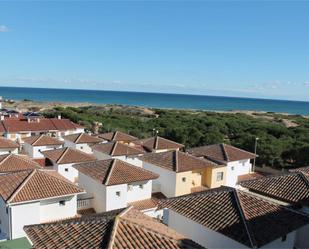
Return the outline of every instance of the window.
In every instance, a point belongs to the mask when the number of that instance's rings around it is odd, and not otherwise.
[[[9,150],[9,153],[11,153],[11,150]]]
[[[41,152],[41,149],[37,150],[40,152]]]
[[[120,191],[116,191],[116,196],[120,197],[121,196],[121,192]]]
[[[216,177],[217,182],[218,181],[222,181],[223,179],[223,172],[217,172]]]
[[[232,166],[231,168],[232,172],[234,170],[234,166]]]
[[[8,215],[8,207],[6,207],[6,212]]]
[[[182,182],[186,182],[186,177],[182,177]]]
[[[61,206],[65,206],[65,201],[63,200],[61,201],[59,201],[59,205]]]
[[[80,149],[83,149],[83,146],[81,146]]]
[[[287,235],[286,235],[282,236],[281,242],[282,240],[282,242],[286,241],[287,237]]]
[[[65,168],[65,172],[68,172],[70,170],[67,168]]]
[[[140,189],[143,189],[144,187],[141,183],[139,186]]]

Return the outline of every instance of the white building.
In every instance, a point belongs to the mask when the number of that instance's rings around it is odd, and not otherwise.
[[[163,220],[165,224],[188,237],[208,249],[219,248],[288,248],[293,249],[295,245],[297,231],[309,223],[309,216],[302,213],[249,193],[227,187],[221,187],[219,188],[165,200],[158,206],[164,209]]]
[[[174,150],[178,150],[184,148],[184,145],[180,144],[168,139],[158,136],[154,136],[154,137],[138,140],[132,142],[136,147],[147,152],[152,152],[156,153],[169,151]]]
[[[0,155],[0,175],[13,172],[24,170],[41,169],[40,165],[36,162],[32,160],[27,156],[26,155],[8,154],[3,154],[5,155]]]
[[[144,151],[141,150],[126,144],[119,142],[109,142],[107,143],[98,144],[93,146],[92,147],[93,153],[95,157],[99,160],[103,160],[112,158],[119,159],[121,160],[140,167],[142,163],[137,157],[144,154]]]
[[[59,149],[63,147],[64,142],[52,137],[45,135],[41,134],[43,135],[33,136],[24,139],[23,149],[30,157],[35,158],[43,158],[44,156],[41,152],[49,150],[52,150]]]
[[[309,167],[305,167],[294,170],[295,171],[287,174],[282,174],[258,178],[258,179],[251,180],[240,182],[240,187],[246,190],[259,195],[264,196],[280,203],[287,206],[293,206],[297,209],[308,214],[309,216]],[[297,231],[295,244],[297,248],[309,248],[309,225],[307,225]]]
[[[127,207],[128,203],[143,200],[150,199],[152,191],[152,180],[158,177],[158,175],[141,168],[129,164],[117,159],[108,159],[88,163],[84,163],[73,166],[78,172],[78,185],[86,190],[87,194],[92,196],[92,208],[94,208],[96,212],[103,212]]]
[[[69,147],[72,148],[77,149],[86,153],[91,154],[92,152],[91,146],[103,142],[103,139],[92,136],[85,133],[79,133],[77,134],[73,134],[65,136],[62,137],[65,143],[65,147]]]
[[[46,158],[51,161],[53,165],[53,169],[57,171],[60,174],[69,180],[74,183],[77,183],[78,173],[78,171],[73,167],[72,166],[77,163],[96,161],[95,157],[91,155],[76,149],[66,147],[59,149],[46,151],[42,152],[45,158]]]
[[[232,187],[236,186],[238,181],[238,177],[244,175],[248,174],[252,172],[252,165],[250,161],[252,159],[257,155],[243,150],[226,144],[213,144],[215,145],[210,145],[188,149],[187,152],[197,157],[207,159],[219,164],[226,165],[226,176],[222,176],[225,178],[225,183],[224,185]]]
[[[0,137],[0,155],[12,153],[13,154],[18,154],[19,146],[20,148],[19,144],[6,138],[2,137]]]
[[[42,170],[29,170],[23,171],[0,175],[0,219],[1,239],[14,239],[22,237],[26,235],[23,229],[24,225],[37,224],[73,217],[77,215],[77,194],[84,191],[67,181],[54,171]]]

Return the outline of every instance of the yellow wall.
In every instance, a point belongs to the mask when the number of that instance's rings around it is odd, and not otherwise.
[[[226,166],[221,166],[223,167],[215,167],[213,168],[209,167],[206,169],[206,173],[203,178],[202,180],[202,184],[210,188],[214,188],[219,187],[222,185],[225,185],[226,179]],[[223,172],[223,180],[221,181],[217,181],[217,172]]]

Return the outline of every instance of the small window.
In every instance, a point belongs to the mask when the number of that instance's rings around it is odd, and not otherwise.
[[[70,170],[67,168],[65,168],[65,172],[68,172]]]
[[[41,152],[41,149],[37,150],[40,152]]]
[[[11,153],[11,150],[9,150],[9,153]]]
[[[216,179],[218,181],[222,181],[223,179],[223,172],[217,172]]]
[[[287,237],[287,235],[286,235],[282,236],[281,242],[282,240],[282,242],[286,241]]]
[[[231,168],[232,172],[234,170],[234,166],[232,166]]]
[[[61,206],[65,206],[65,201],[63,200],[61,201],[59,201],[59,205]]]
[[[116,196],[120,197],[121,196],[121,192],[120,191],[116,191]]]
[[[145,188],[144,187],[144,185],[140,184],[139,187],[141,189]]]
[[[83,149],[83,146],[81,146],[80,149]]]
[[[182,177],[182,182],[186,182],[186,177]]]

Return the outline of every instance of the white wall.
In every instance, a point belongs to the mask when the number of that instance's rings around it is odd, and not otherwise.
[[[83,152],[90,154],[92,154],[92,150],[90,146],[86,143],[82,143],[76,144],[68,140],[64,139],[65,144],[63,145],[66,147],[74,148]]]
[[[78,178],[78,172],[75,168],[71,167],[75,164],[69,163],[71,164],[56,164],[54,165],[54,169],[60,174],[70,181],[74,183],[76,183]]]
[[[106,211],[108,211],[122,208],[127,207],[127,184],[122,184],[120,185],[106,186]],[[120,196],[117,196],[116,193],[118,191],[120,192]]]
[[[23,228],[25,225],[38,224],[40,223],[40,203],[38,202],[33,202],[31,203],[23,204],[11,206],[12,235],[12,239],[14,239],[26,236],[25,232],[24,232]]]
[[[46,200],[40,202],[40,222],[42,223],[47,221],[51,221],[59,219],[69,218],[70,217],[74,217],[77,213],[77,196],[75,195],[76,196],[71,196],[65,197]],[[59,201],[65,201],[65,205],[60,205]]]
[[[226,179],[226,185],[231,187],[235,187],[237,183],[238,179],[238,176],[250,173],[251,172],[252,164],[250,163],[250,159],[246,159],[248,160],[245,160],[230,162],[227,164]]]
[[[23,147],[28,155],[33,158],[42,158],[45,156],[40,152],[51,150],[62,148],[62,145],[58,145],[40,146],[33,146],[27,143],[25,143],[24,142]]]
[[[288,234],[285,241],[282,241],[282,238],[278,238],[278,239],[267,244],[261,247],[262,248],[274,249],[275,248],[288,248],[292,249],[294,248],[294,244],[296,235],[295,231]]]
[[[127,203],[143,200],[152,198],[151,197],[152,191],[152,180],[148,180],[150,181],[146,181],[133,183],[128,184],[127,197]],[[141,184],[142,188],[140,186]]]
[[[113,156],[112,158],[118,159],[133,165],[138,167],[142,167],[142,161],[137,158],[138,157],[132,156]]]
[[[6,205],[2,198],[0,198],[0,221],[1,219],[0,227],[1,231],[0,235],[0,239],[4,239],[9,237],[9,213],[6,212]]]
[[[111,159],[112,157],[110,155],[100,152],[96,150],[93,150],[93,154],[98,160],[102,160]]]
[[[18,148],[10,148],[12,149],[6,148],[7,149],[3,148],[5,149],[0,149],[0,155],[12,153],[10,154],[18,154]]]
[[[296,247],[301,249],[309,248],[309,225],[306,225],[298,230],[296,234],[296,241],[295,243]],[[309,214],[309,207],[303,207],[302,210],[305,213]]]
[[[143,168],[153,172],[159,175],[159,178],[153,180],[152,188],[152,192],[161,192],[167,197],[175,197],[176,179],[176,173],[172,171],[168,170],[162,168],[146,162],[143,162]]]

